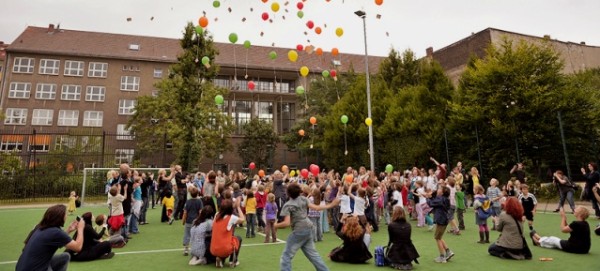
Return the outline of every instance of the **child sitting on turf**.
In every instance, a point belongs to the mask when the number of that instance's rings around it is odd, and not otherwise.
[[[162,200],[161,200],[166,210],[166,214],[169,220],[168,221],[169,226],[173,223],[174,219],[173,214],[175,205],[174,207],[175,200],[170,190],[165,191],[165,195]]]
[[[108,230],[105,230],[103,235],[100,241],[107,241],[111,244],[112,248],[122,248],[126,243],[124,237],[119,234],[115,234],[111,235]],[[95,222],[96,226],[94,228],[95,231],[99,233],[104,229],[108,227],[106,223],[106,215],[102,214],[101,214],[96,217]]]
[[[519,196],[519,200],[521,203],[523,207],[524,211],[524,215],[528,222],[529,228],[531,230],[533,230],[533,224],[534,216],[536,211],[537,201],[535,197],[532,193],[530,193],[529,194],[528,185],[524,184],[521,185],[521,189],[522,193]]]

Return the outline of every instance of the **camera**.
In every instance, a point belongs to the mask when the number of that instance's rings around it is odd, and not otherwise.
[[[78,215],[76,218],[76,222],[77,220],[79,222],[81,219],[80,215],[79,217]]]

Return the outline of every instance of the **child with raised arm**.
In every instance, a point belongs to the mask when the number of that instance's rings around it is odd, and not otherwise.
[[[442,239],[447,227],[449,222],[448,215],[448,211],[450,208],[450,202],[448,198],[450,195],[450,189],[446,186],[439,186],[435,198],[431,198],[427,199],[427,204],[433,209],[434,217],[434,221],[436,224],[435,234],[434,236],[440,255],[434,259],[435,262],[440,263],[445,263],[452,258],[454,254],[449,248],[444,240]]]

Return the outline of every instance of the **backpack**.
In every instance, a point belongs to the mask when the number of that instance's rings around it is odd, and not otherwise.
[[[375,247],[374,256],[374,260],[375,266],[381,267],[384,266],[388,265],[387,258],[386,260],[385,253],[385,248],[387,248],[388,247],[381,246],[377,246]]]
[[[482,205],[478,208],[476,213],[478,218],[484,220],[488,218],[492,215],[492,210],[491,205],[492,207],[491,200],[486,196],[482,197],[478,197],[477,199],[481,204]]]

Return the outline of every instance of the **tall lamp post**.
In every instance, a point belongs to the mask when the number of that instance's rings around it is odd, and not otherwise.
[[[366,20],[366,12],[362,10],[354,11],[355,14],[363,20],[364,39],[365,53],[365,64],[366,84],[367,100],[368,114],[368,118],[372,118],[371,104],[370,85],[369,65],[368,56],[367,43]],[[370,169],[375,172],[374,155],[373,132],[372,125],[368,126],[369,138],[369,145],[370,165]]]

